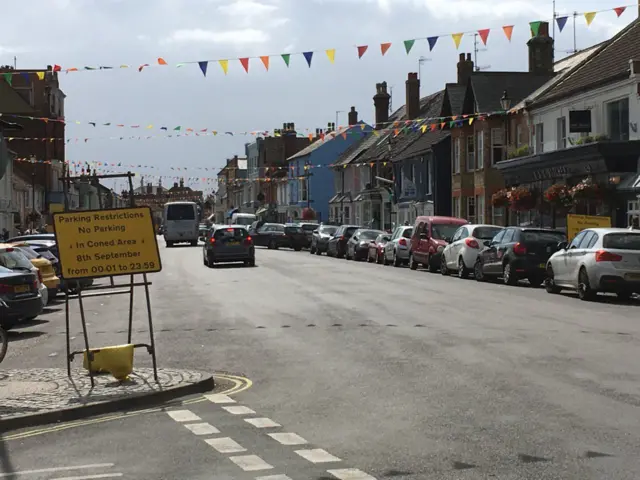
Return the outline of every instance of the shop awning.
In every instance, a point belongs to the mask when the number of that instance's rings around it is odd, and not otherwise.
[[[616,189],[620,191],[627,191],[631,192],[640,191],[640,173],[636,173],[638,174],[629,175],[623,179],[618,185]]]

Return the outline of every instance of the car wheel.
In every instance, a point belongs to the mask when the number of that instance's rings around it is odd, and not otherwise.
[[[516,274],[513,270],[511,263],[507,262],[503,266],[503,281],[505,285],[515,286],[518,282],[518,279]]]
[[[397,254],[397,251],[394,251],[393,266],[395,267],[399,267],[402,265],[402,261],[399,258]]]
[[[461,279],[467,279],[470,273],[466,266],[462,257],[460,257],[458,261],[458,277]]]
[[[215,263],[213,259],[210,257],[208,257],[207,260],[207,266],[210,268],[214,268]]]
[[[545,282],[545,290],[550,294],[558,294],[561,292],[561,288],[557,287],[555,284],[554,278],[554,274],[553,270],[551,266],[550,265],[547,269],[547,278]]]
[[[293,248],[295,252],[296,251],[301,251],[302,249],[302,247],[298,246],[297,246]]]
[[[314,255],[312,254],[316,253],[316,249],[312,246],[311,245],[309,252],[310,250],[310,254]]]
[[[255,267],[256,265],[255,258],[253,258],[249,260],[249,266],[251,267]]]
[[[427,268],[430,273],[436,273],[438,269],[434,264],[432,259],[430,255],[429,256],[427,260]]]
[[[618,299],[626,301],[630,299],[632,294],[633,293],[626,291],[622,291],[624,292],[617,292],[616,294]]]
[[[485,282],[486,278],[483,271],[483,265],[480,259],[477,259],[474,265],[474,276],[477,282]]]
[[[174,245],[174,243],[169,241],[166,242],[166,247],[168,248],[172,248]]]
[[[449,270],[448,270],[446,262],[444,256],[441,259],[440,269],[440,273],[444,276],[448,276],[449,274]]]
[[[268,244],[268,249],[275,249],[276,247],[276,243],[274,239],[271,239]]]
[[[208,266],[208,260],[206,255],[203,255],[203,264],[206,266]]]
[[[527,278],[531,287],[536,288],[540,287],[544,280],[541,276],[537,275],[533,275]]]
[[[596,293],[590,286],[588,275],[584,267],[580,269],[578,277],[578,294],[580,299],[584,301],[590,301],[594,299],[596,295]]]
[[[379,264],[383,264],[383,262],[384,252],[381,254],[377,254],[376,263]]]
[[[315,251],[316,255],[320,256],[322,253],[317,247]]]
[[[417,270],[418,266],[418,263],[416,262],[412,253],[410,253],[409,261],[409,265],[411,270]]]
[[[369,252],[368,251],[367,257],[367,261],[368,263],[372,263],[375,262],[375,259],[372,259],[372,258]]]
[[[196,241],[191,241],[191,246],[197,246],[198,244],[198,240],[194,240]]]

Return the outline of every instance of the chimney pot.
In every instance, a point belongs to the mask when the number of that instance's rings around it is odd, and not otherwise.
[[[412,120],[418,118],[420,110],[420,83],[417,73],[411,72],[408,76],[406,83],[406,102],[405,106],[407,119]]]
[[[554,40],[549,35],[549,22],[541,22],[539,27],[538,34],[527,42],[529,53],[529,72],[533,74],[552,74],[554,71]]]
[[[467,61],[471,61],[471,53],[467,53],[466,59]]]
[[[383,82],[376,84],[376,93],[373,98],[375,110],[375,117],[376,129],[383,129],[388,122],[389,116],[389,112],[390,96],[387,91],[387,82]]]
[[[459,60],[460,62],[464,62],[465,60],[465,53],[460,53],[459,56]]]
[[[350,110],[350,112],[348,112],[348,121],[349,127],[358,123],[358,113],[353,105]]]
[[[457,65],[458,74],[457,77],[457,83],[460,85],[467,85],[468,81],[474,70],[474,63],[471,59],[471,53],[466,54],[466,59],[464,53],[460,53],[460,60]]]

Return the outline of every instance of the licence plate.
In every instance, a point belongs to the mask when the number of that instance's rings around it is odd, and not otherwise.
[[[540,265],[539,263],[539,267],[540,269],[544,269],[546,268],[546,264],[542,263]]]
[[[629,273],[625,275],[625,277],[627,280],[636,281],[640,281],[640,273]]]
[[[25,293],[30,291],[30,287],[25,285],[20,285],[22,286],[15,286],[14,288],[14,292],[17,293]]]
[[[231,241],[227,242],[227,246],[228,245],[232,246],[239,245],[239,242],[235,241]]]

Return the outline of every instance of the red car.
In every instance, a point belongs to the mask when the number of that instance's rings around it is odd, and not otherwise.
[[[453,217],[421,216],[416,218],[411,239],[409,262],[410,268],[414,271],[421,264],[431,272],[439,272],[442,253],[445,247],[451,240],[454,234],[461,225],[469,224],[466,220]]]
[[[384,234],[380,234],[376,239],[371,241],[368,248],[368,252],[367,261],[370,263],[375,262],[379,264],[383,264],[384,252],[384,247],[390,240],[392,234],[386,233]]]

